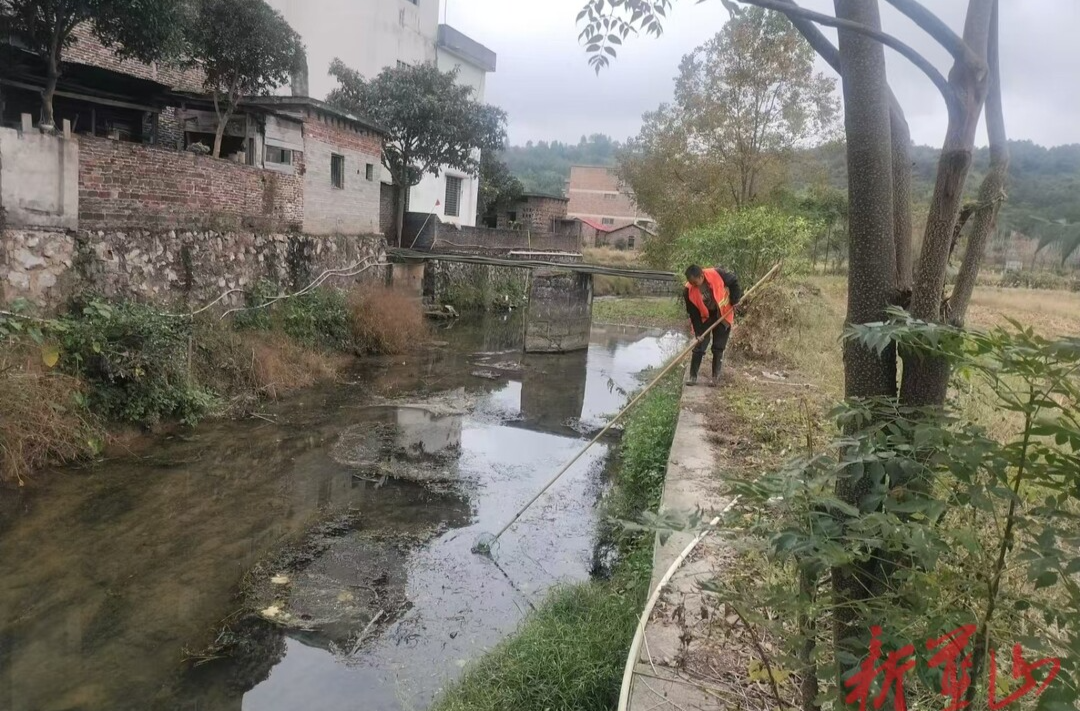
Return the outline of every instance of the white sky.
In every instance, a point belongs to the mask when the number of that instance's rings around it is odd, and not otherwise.
[[[666,23],[664,37],[631,36],[610,68],[597,77],[587,65],[574,20],[584,0],[444,0],[447,22],[498,53],[498,72],[489,76],[486,100],[509,111],[510,142],[518,145],[528,140],[577,141],[582,134],[605,133],[621,140],[637,133],[641,114],[670,99],[680,58],[716,33],[728,17],[719,0],[678,0]],[[1011,139],[1029,139],[1047,146],[1080,141],[1080,0],[1002,0],[1002,42],[1006,114]],[[890,51],[890,81],[906,110],[915,142],[936,145],[942,141],[946,114],[940,96],[919,71]],[[950,69],[947,55],[908,21],[882,2],[884,29],[929,54],[944,74]],[[959,32],[967,0],[924,0]],[[805,0],[804,6],[831,12],[830,0]]]

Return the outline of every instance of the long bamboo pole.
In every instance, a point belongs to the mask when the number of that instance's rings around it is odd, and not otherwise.
[[[517,513],[491,540],[474,546],[473,551],[481,554],[489,553],[492,545],[517,522],[524,513],[545,493],[595,444],[657,385],[660,381],[680,363],[723,321],[719,320],[700,335],[674,359],[593,438],[523,507]],[[751,299],[757,291],[780,271],[783,263],[777,263],[765,276],[745,292],[742,301],[745,302]]]

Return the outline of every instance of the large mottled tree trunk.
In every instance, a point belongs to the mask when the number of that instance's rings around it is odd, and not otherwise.
[[[981,185],[978,198],[979,205],[976,210],[967,247],[956,283],[949,302],[948,322],[958,326],[963,326],[989,239],[996,230],[1001,204],[1004,198],[1010,158],[1003,108],[999,50],[998,8],[995,4],[989,40],[988,61],[990,74],[988,95],[986,103],[986,120],[990,149],[990,168]]]
[[[944,292],[948,260],[972,158],[976,133],[986,97],[988,72],[985,63],[979,64],[958,60],[950,73],[949,81],[954,93],[949,109],[949,123],[943,148],[939,161],[935,188],[928,215],[927,226],[912,295],[911,312],[915,318],[940,323],[943,319]],[[905,405],[917,407],[944,405],[951,371],[943,359],[905,355],[901,399]],[[985,61],[987,51],[994,0],[970,0],[963,40],[975,56]]]
[[[896,277],[897,287],[900,292],[907,292],[912,288],[913,274],[913,247],[911,187],[912,181],[912,165],[910,157],[911,140],[909,127],[901,107],[894,97],[890,97],[891,109],[890,116],[892,161],[893,219]]]
[[[843,28],[839,33],[849,180],[850,221],[848,323],[863,324],[883,320],[896,295],[892,135],[884,50],[880,42]],[[863,624],[857,605],[876,594],[877,566],[873,561],[832,570],[835,601],[834,638],[837,651],[847,651],[859,658],[865,651],[860,641]],[[846,397],[853,398],[896,397],[896,359],[894,351],[881,354],[850,340],[844,348]],[[880,16],[877,0],[834,0],[837,17],[880,29]],[[864,477],[842,476],[837,483],[838,498],[857,507],[869,485]]]

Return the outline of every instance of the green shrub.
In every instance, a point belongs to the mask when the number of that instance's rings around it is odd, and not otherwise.
[[[96,299],[75,307],[70,314],[57,321],[53,327],[61,348],[60,365],[65,371],[84,380],[89,386],[90,409],[108,419],[150,425],[168,417],[193,424],[214,405],[214,397],[195,385],[190,377],[188,358],[192,329],[191,320],[165,315],[148,306],[129,302],[110,305]]]
[[[804,263],[802,257],[817,227],[815,223],[803,217],[786,213],[773,207],[761,206],[722,215],[713,224],[687,232],[675,241],[669,259],[669,268],[679,272],[692,264],[708,267],[718,265],[735,272],[747,286],[757,281],[778,261],[787,260],[790,266]]]
[[[303,345],[314,348],[346,351],[352,349],[352,334],[349,308],[345,296],[339,291],[332,289],[318,289],[304,295],[287,299],[280,303],[282,326],[285,333]]]
[[[233,316],[233,324],[239,330],[270,330],[273,326],[272,306],[264,306],[272,299],[278,295],[279,289],[275,283],[269,280],[264,279],[257,282],[245,295],[246,310],[236,312]]]

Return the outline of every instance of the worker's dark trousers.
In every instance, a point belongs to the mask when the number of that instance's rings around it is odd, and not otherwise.
[[[713,358],[712,369],[712,378],[717,379],[721,374],[723,358],[730,335],[730,328],[726,323],[722,323],[715,330],[700,341],[693,351],[690,374],[691,379],[695,379],[698,375],[702,362],[711,342]],[[718,319],[714,318],[703,324],[702,331],[708,330]]]

